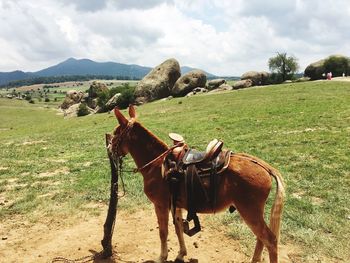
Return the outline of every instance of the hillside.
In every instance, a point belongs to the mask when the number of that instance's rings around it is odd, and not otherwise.
[[[280,170],[286,185],[286,199],[283,217],[281,243],[295,249],[288,254],[289,262],[318,262],[341,263],[350,261],[349,198],[349,179],[350,162],[348,153],[350,88],[349,83],[337,81],[319,81],[268,86],[186,98],[175,98],[169,101],[160,101],[137,107],[139,121],[166,142],[171,143],[167,135],[170,131],[182,134],[189,145],[204,150],[208,141],[214,138],[223,139],[225,147],[236,152],[245,152],[258,156]],[[109,196],[110,171],[104,144],[104,133],[112,131],[117,122],[113,115],[107,113],[79,118],[63,119],[54,108],[46,108],[44,102],[32,105],[24,101],[0,99],[0,142],[2,146],[0,176],[0,200],[6,200],[0,208],[0,219],[8,241],[3,241],[6,253],[19,249],[18,255],[24,255],[18,245],[21,240],[16,243],[11,241],[10,229],[26,228],[21,233],[40,233],[49,231],[37,231],[39,224],[55,224],[59,229],[94,218],[100,213],[104,214]],[[156,219],[150,211],[151,207],[143,192],[142,176],[131,172],[135,165],[131,158],[127,157],[124,162],[125,172],[126,197],[120,199],[120,212],[134,214],[142,209],[145,217],[151,216],[155,225]],[[236,242],[246,255],[252,255],[255,240],[249,229],[240,219],[237,213],[231,214],[224,212],[210,218],[218,236],[225,236]],[[143,243],[158,249],[157,229],[144,224],[136,231],[146,231],[137,234],[143,237],[128,244],[133,247]],[[78,252],[78,243],[70,247],[70,253],[76,252],[75,257],[85,256],[89,247],[100,248],[100,237],[86,243],[86,232],[80,232],[82,250]],[[98,229],[101,236],[103,227],[101,221],[89,224],[84,229]],[[118,238],[114,240],[117,252],[123,251]],[[142,258],[147,261],[152,255],[144,250]],[[210,226],[206,221],[202,221],[205,234]],[[24,254],[37,256],[32,247]],[[197,253],[202,253],[202,243],[207,240],[200,240]],[[51,261],[44,252],[42,262]],[[220,254],[223,246],[218,248],[220,253],[211,252],[215,256]],[[271,204],[271,199],[267,206],[267,215]],[[133,255],[141,259],[141,253]],[[186,244],[192,246],[191,238]],[[131,260],[125,255],[122,260]],[[73,241],[69,238],[62,243]],[[117,225],[115,232],[120,233]],[[224,258],[226,262],[233,258]],[[118,213],[117,222],[121,219]],[[137,222],[143,219],[138,217]]]

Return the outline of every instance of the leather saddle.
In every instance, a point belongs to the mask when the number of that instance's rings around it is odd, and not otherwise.
[[[185,184],[185,188],[188,214],[186,220],[184,220],[184,233],[190,236],[192,236],[201,230],[200,224],[196,212],[202,208],[211,207],[214,213],[215,209],[220,179],[220,175],[227,169],[230,159],[231,151],[226,150],[222,150],[223,142],[219,140],[215,139],[211,141],[203,152],[190,148],[185,144],[180,148],[175,148],[174,151],[167,156],[163,165],[163,175],[167,178],[170,183],[171,200],[174,214],[176,204],[179,194],[180,184]],[[188,223],[193,220],[194,226],[191,230]]]
[[[182,161],[185,165],[196,164],[204,164],[208,162],[209,162],[217,157],[221,151],[223,146],[223,142],[216,139],[215,139],[210,142],[206,148],[206,151],[202,152],[194,149],[189,149],[184,156],[182,160]]]

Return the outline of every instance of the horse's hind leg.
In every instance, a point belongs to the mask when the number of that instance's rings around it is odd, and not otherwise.
[[[163,262],[167,259],[168,255],[167,239],[168,235],[168,230],[169,210],[167,206],[165,206],[155,205],[155,210],[157,217],[159,229],[159,234],[161,242],[161,251],[160,256],[158,260],[158,262],[162,263]]]
[[[263,204],[260,208],[259,206],[254,207],[246,205],[247,206],[237,206],[238,211],[239,211],[243,219],[247,224],[253,232],[257,238],[257,242],[256,247],[252,261],[253,262],[258,262],[258,260],[261,260],[261,254],[264,245],[267,249],[269,254],[270,263],[278,263],[277,239],[274,233],[270,230],[265,221],[263,215]],[[246,208],[249,207],[249,210]],[[250,211],[254,211],[253,213]]]
[[[175,216],[174,220],[176,233],[178,238],[180,249],[176,259],[176,261],[183,262],[184,262],[184,256],[188,255],[187,254],[187,251],[184,239],[183,231],[182,212],[180,208],[176,208]]]
[[[253,263],[260,262],[261,262],[262,258],[262,252],[264,247],[263,242],[259,239],[257,237],[257,240],[254,253],[252,260]]]

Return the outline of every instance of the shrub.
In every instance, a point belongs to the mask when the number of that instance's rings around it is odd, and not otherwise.
[[[34,104],[35,103],[33,99],[31,99],[30,98],[29,103]]]
[[[122,92],[120,96],[118,97],[117,104],[120,109],[124,109],[128,107],[130,104],[134,103],[135,99],[134,93],[133,89],[128,89],[130,90],[124,90],[126,91]]]
[[[77,113],[77,115],[78,117],[83,116],[85,116],[89,114],[89,111],[86,104],[85,103],[81,103],[79,106]]]
[[[45,99],[45,102],[50,102],[50,100],[47,96]]]
[[[26,93],[25,100],[30,101],[32,99],[31,95],[27,94]]]

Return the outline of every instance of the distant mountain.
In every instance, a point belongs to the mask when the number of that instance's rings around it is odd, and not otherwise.
[[[18,71],[8,72],[0,72],[0,85],[3,85],[8,83],[12,81],[19,80],[27,79],[32,78],[32,74],[17,70]]]
[[[10,81],[21,80],[40,77],[50,77],[80,75],[96,75],[113,76],[124,77],[130,79],[142,79],[146,74],[150,72],[152,68],[131,64],[131,65],[113,62],[96,62],[89,59],[80,59],[70,58],[56,65],[40,70],[36,72],[24,72],[20,71],[8,72],[0,72],[0,85],[4,85],[10,82]],[[183,66],[181,69],[182,74],[186,73],[194,69],[190,67]],[[206,72],[208,78],[214,77],[214,75]]]
[[[131,78],[135,78],[139,79],[146,75],[152,68],[135,65],[130,65],[112,62],[97,62],[87,59],[78,59],[70,58],[58,64],[42,70],[38,71],[33,74],[46,77],[50,76],[73,75],[100,75],[121,76],[125,76]]]

